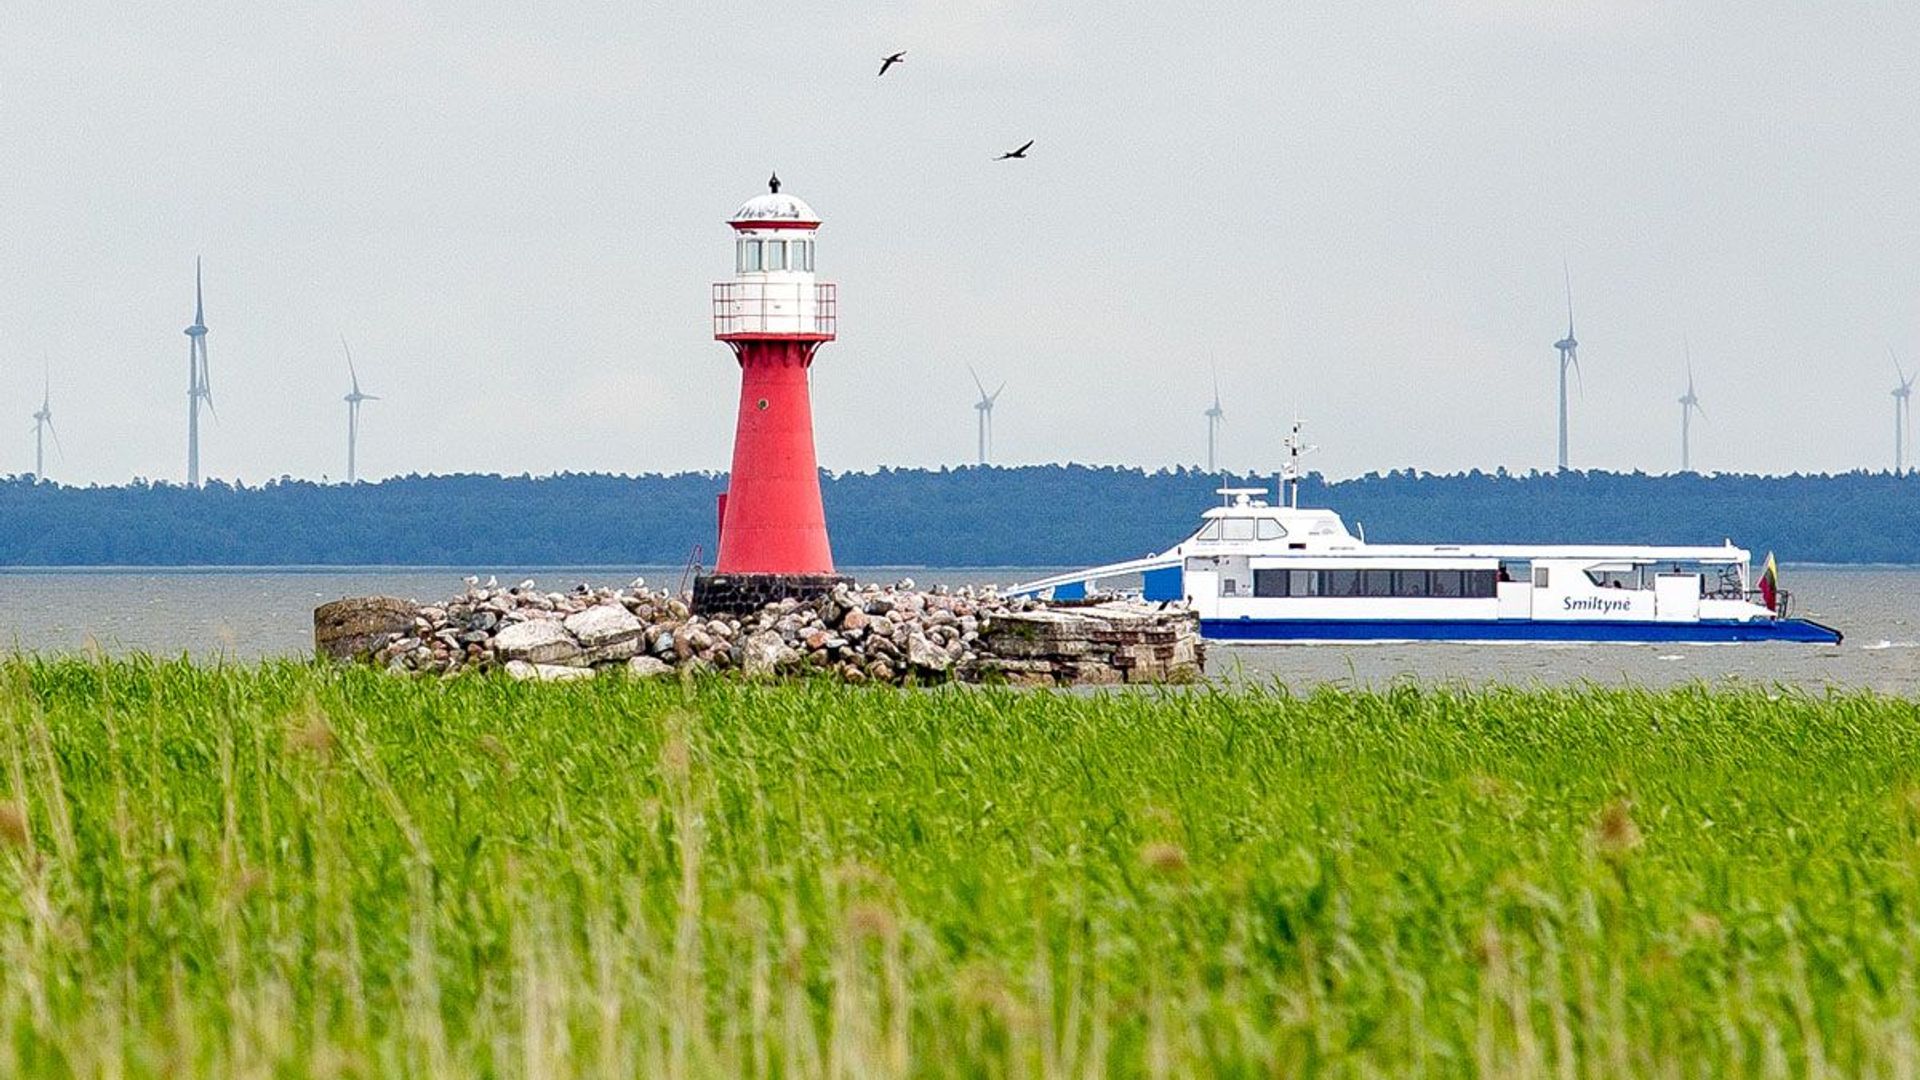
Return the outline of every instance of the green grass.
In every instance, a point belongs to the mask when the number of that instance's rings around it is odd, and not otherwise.
[[[652,682],[543,686],[480,679],[425,683],[293,664],[211,669],[164,662],[0,661],[0,1076],[1277,1075],[1354,1076],[1913,1075],[1920,1057],[1920,715],[1911,703],[1878,697],[1610,691],[1075,694]]]

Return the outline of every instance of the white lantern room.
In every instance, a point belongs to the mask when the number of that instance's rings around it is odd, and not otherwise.
[[[715,337],[725,341],[763,337],[796,338],[819,341],[833,339],[835,326],[835,287],[815,279],[815,244],[820,218],[802,198],[781,192],[777,175],[769,179],[769,191],[747,200],[728,221],[735,233],[735,270],[733,280],[714,285]]]

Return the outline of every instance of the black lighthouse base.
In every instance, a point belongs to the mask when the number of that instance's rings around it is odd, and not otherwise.
[[[836,575],[719,574],[696,576],[694,584],[691,608],[694,613],[705,615],[719,614],[742,615],[754,613],[769,604],[790,598],[802,601],[810,601],[827,595],[838,585],[853,585],[852,577]]]

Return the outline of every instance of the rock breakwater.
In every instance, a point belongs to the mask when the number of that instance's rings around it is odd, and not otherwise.
[[[531,580],[508,589],[470,579],[464,592],[444,602],[424,604],[388,597],[348,598],[315,610],[315,641],[322,656],[373,663],[394,673],[445,676],[501,668],[514,677],[553,680],[579,679],[616,671],[643,677],[682,671],[714,671],[768,678],[819,673],[855,683],[1004,682],[1022,685],[1106,684],[1192,681],[1204,670],[1204,649],[1195,615],[1184,609],[1119,601],[1063,607],[985,590],[842,584],[811,602],[785,598],[744,615],[694,613],[686,596],[648,588],[641,579],[622,589],[580,585],[564,592],[542,591]]]

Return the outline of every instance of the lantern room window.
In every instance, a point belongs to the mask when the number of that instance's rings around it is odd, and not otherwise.
[[[743,272],[752,272],[761,270],[761,242],[757,240],[746,240],[741,242],[738,271]]]
[[[764,241],[764,269],[769,272],[782,270],[786,269],[786,241],[774,240]]]

